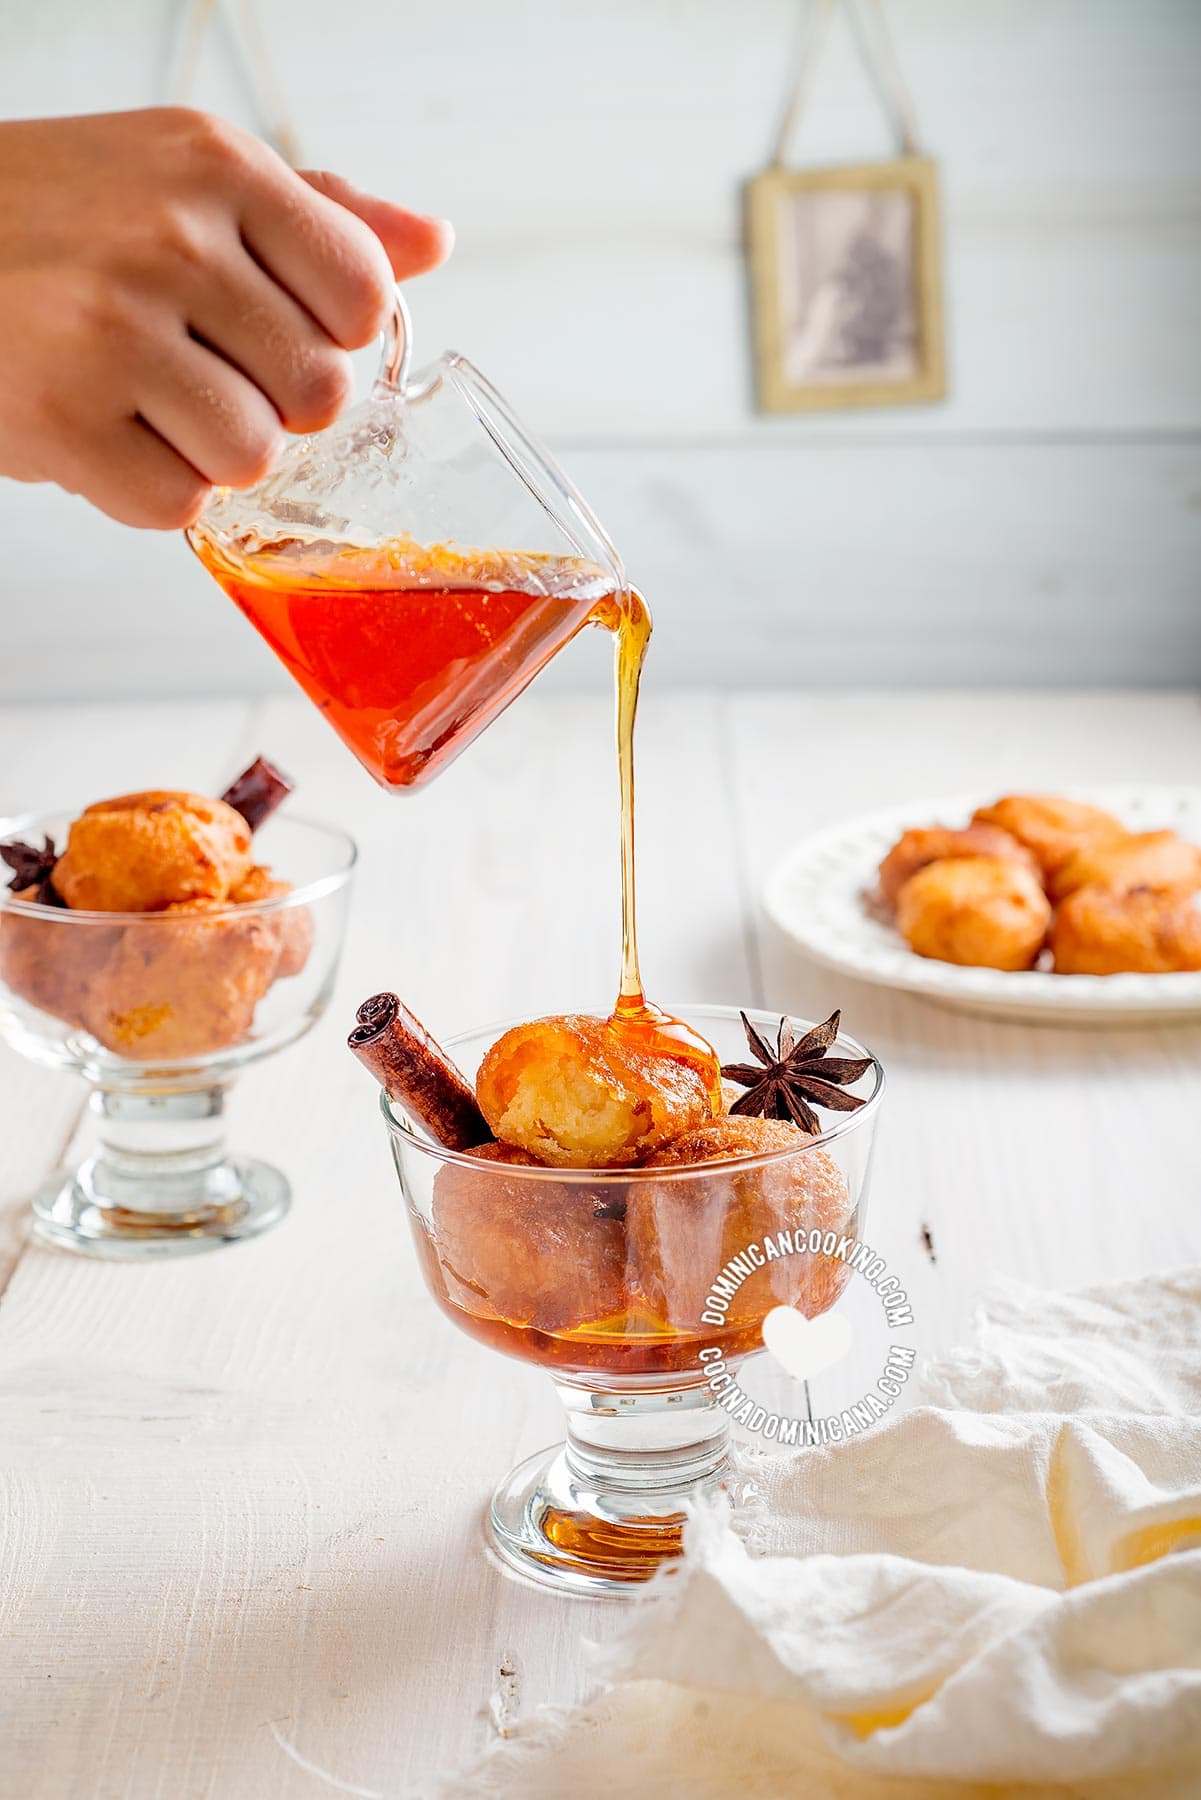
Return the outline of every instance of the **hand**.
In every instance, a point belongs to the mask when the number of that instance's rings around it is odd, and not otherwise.
[[[283,444],[283,433],[318,430],[338,415],[351,395],[349,352],[380,332],[391,304],[393,281],[437,267],[454,241],[450,226],[363,194],[335,175],[293,171],[262,142],[217,119],[182,108],[0,124],[0,476],[59,483],[126,524],[172,529],[194,521],[214,485],[250,486],[265,474]]]

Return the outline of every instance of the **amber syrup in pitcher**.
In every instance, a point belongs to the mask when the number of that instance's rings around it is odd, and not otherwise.
[[[567,558],[463,554],[441,545],[426,549],[405,538],[370,549],[283,539],[230,555],[198,529],[190,536],[196,554],[376,781],[392,792],[413,791],[430,781],[483,731],[584,624],[610,584],[596,568]]]

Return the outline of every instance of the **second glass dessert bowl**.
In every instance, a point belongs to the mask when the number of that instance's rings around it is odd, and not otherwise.
[[[718,1352],[728,1368],[762,1348],[762,1319],[780,1304],[814,1318],[836,1303],[850,1273],[847,1265],[806,1249],[780,1256],[737,1282],[715,1327],[709,1297],[727,1264],[770,1234],[861,1233],[883,1070],[855,1040],[840,1033],[834,1054],[868,1061],[868,1070],[851,1091],[864,1103],[797,1148],[725,1161],[601,1170],[528,1166],[448,1151],[415,1128],[385,1092],[380,1102],[425,1279],[441,1310],[473,1338],[550,1372],[567,1415],[566,1441],[519,1464],[497,1487],[489,1512],[490,1543],[505,1565],[546,1586],[583,1594],[627,1592],[680,1552],[687,1502],[721,1487],[729,1470],[729,1421],[709,1383],[709,1360]],[[741,1015],[729,1007],[697,1006],[676,1009],[728,1061],[746,1058]],[[506,1027],[497,1026],[452,1040],[447,1047],[468,1079]],[[774,1037],[780,1016],[752,1012],[751,1022]]]
[[[73,1071],[88,1084],[100,1142],[96,1151],[76,1166],[57,1171],[34,1197],[34,1232],[42,1241],[104,1257],[127,1259],[195,1252],[266,1230],[282,1218],[290,1202],[289,1183],[281,1171],[258,1159],[227,1154],[224,1135],[224,1101],[239,1069],[294,1042],[319,1018],[327,1005],[340,955],[356,850],[352,840],[338,828],[288,815],[270,819],[255,840],[256,851],[276,876],[264,898],[227,906],[135,913],[77,910],[0,891],[0,1036],[33,1062]],[[0,841],[67,840],[74,815],[41,815],[3,822]]]

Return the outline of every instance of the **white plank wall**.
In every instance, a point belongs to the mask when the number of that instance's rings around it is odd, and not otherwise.
[[[175,1266],[115,1267],[25,1248],[0,1307],[0,1800],[311,1800],[328,1789],[289,1758],[280,1739],[355,1791],[426,1800],[435,1778],[486,1748],[501,1665],[518,1670],[512,1719],[582,1692],[586,1642],[612,1639],[621,1609],[554,1598],[501,1580],[479,1550],[480,1509],[500,1472],[556,1435],[557,1409],[547,1378],[471,1343],[440,1316],[420,1284],[369,1082],[341,1044],[355,1004],[371,988],[395,983],[440,1033],[495,1017],[604,1002],[615,980],[616,866],[609,701],[527,695],[424,798],[399,803],[375,791],[306,703],[0,708],[0,813],[150,779],[213,787],[252,749],[264,748],[298,775],[307,808],[342,818],[364,849],[350,939],[331,1014],[304,1043],[245,1075],[233,1104],[233,1137],[287,1167],[297,1190],[292,1217],[269,1237]],[[755,896],[766,869],[794,837],[848,811],[960,786],[1193,779],[1201,756],[1201,703],[1193,693],[658,694],[644,709],[639,744],[642,921],[647,982],[663,1000],[755,1001],[820,1017],[835,1003],[889,1067],[868,1234],[910,1291],[923,1356],[962,1334],[975,1291],[995,1273],[1066,1287],[1197,1259],[1201,1155],[1195,1104],[1201,1026],[1091,1033],[975,1020],[818,973],[763,926]],[[80,1097],[70,1081],[0,1050],[0,1205],[10,1263],[24,1232],[28,1191],[73,1133]],[[849,1365],[814,1395],[820,1411],[838,1403]]]
[[[764,161],[801,10],[794,0],[609,0],[602,3],[345,0],[334,27],[321,0],[258,0],[311,159],[457,220],[460,244],[450,267],[412,288],[420,350],[466,349],[564,455],[608,523],[660,616],[660,680],[808,683],[1189,682],[1201,676],[1199,571],[1201,156],[1195,71],[1201,61],[1201,7],[1175,0],[890,0],[889,16],[945,188],[951,397],[940,407],[768,422],[751,411],[738,184]],[[177,542],[132,536],[60,496],[1,487],[0,696],[252,690],[282,679]],[[102,9],[47,0],[4,12],[0,116],[143,104],[162,98],[182,7],[171,0],[110,0]],[[837,28],[797,150],[808,160],[859,160],[888,150],[845,26]],[[246,90],[216,49],[206,60],[198,99],[253,124]],[[599,685],[597,661],[570,657],[549,681]]]

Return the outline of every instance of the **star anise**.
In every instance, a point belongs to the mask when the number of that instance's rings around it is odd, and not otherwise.
[[[32,897],[37,902],[61,907],[65,904],[53,886],[51,877],[58,858],[53,840],[46,835],[41,851],[29,843],[15,842],[0,845],[0,859],[14,872],[7,885],[14,894],[33,886],[37,890]]]
[[[838,1035],[841,1012],[835,1011],[827,1021],[814,1027],[797,1042],[790,1020],[782,1017],[775,1049],[744,1013],[740,1014],[752,1054],[758,1062],[722,1066],[722,1076],[748,1089],[729,1109],[732,1114],[761,1116],[768,1119],[790,1120],[803,1130],[817,1134],[822,1128],[813,1104],[848,1113],[866,1104],[864,1099],[841,1091],[873,1067],[871,1059],[830,1058],[827,1053]]]

